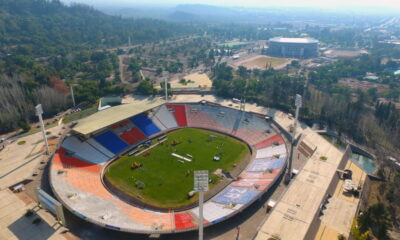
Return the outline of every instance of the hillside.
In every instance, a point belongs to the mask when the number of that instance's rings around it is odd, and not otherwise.
[[[180,34],[192,32],[193,28],[185,25],[150,19],[124,19],[119,17],[107,15],[86,5],[78,4],[65,5],[58,0],[2,0],[0,3],[0,51],[4,53],[18,53],[25,54],[46,55],[54,53],[62,53],[73,50],[85,48],[93,48],[115,46],[127,43],[130,36],[132,43],[148,42],[157,41]]]
[[[107,15],[91,7],[80,4],[65,5],[58,0],[0,0],[0,99],[1,103],[0,108],[0,134],[22,127],[27,128],[29,122],[36,120],[34,113],[34,106],[42,102],[45,113],[50,116],[71,106],[68,84],[80,84],[75,87],[75,95],[77,102],[87,101],[93,104],[100,96],[124,93],[124,86],[120,84],[117,53],[109,51],[99,51],[107,48],[127,45],[129,37],[132,44],[157,42],[169,38],[177,37],[195,32],[196,28],[184,23],[173,23],[161,20],[149,19],[125,19],[120,17]]]

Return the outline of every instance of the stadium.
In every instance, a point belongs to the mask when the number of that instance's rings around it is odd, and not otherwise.
[[[287,161],[288,152],[285,140],[276,123],[263,114],[245,111],[205,101],[165,103],[159,99],[146,104],[132,103],[110,108],[96,113],[80,121],[63,140],[53,158],[50,169],[50,184],[54,194],[64,207],[83,220],[105,228],[126,232],[150,234],[160,234],[190,231],[198,228],[199,212],[196,195],[188,197],[193,185],[193,170],[210,170],[210,191],[206,193],[204,207],[204,226],[209,226],[226,220],[241,212],[266,193],[270,191],[284,173]],[[175,197],[174,201],[167,201]]]
[[[277,37],[269,39],[268,44],[267,54],[273,56],[277,57],[294,58],[301,58],[299,59],[318,57],[318,40],[310,38],[289,38]]]

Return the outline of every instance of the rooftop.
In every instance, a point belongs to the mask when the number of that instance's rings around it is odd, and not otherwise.
[[[317,233],[316,239],[337,239],[339,234],[343,234],[347,239],[349,234],[354,216],[356,215],[358,205],[360,201],[360,197],[355,197],[351,194],[347,194],[344,190],[344,180],[340,180],[337,185],[334,193],[332,197],[327,205],[323,215],[320,216],[321,224]],[[350,169],[352,172],[352,180],[356,186],[363,186],[367,176],[367,173],[365,172],[352,161],[348,161],[345,169]]]
[[[344,154],[317,133],[308,128],[302,129],[300,126],[297,132],[303,135],[302,140],[309,146],[311,145],[316,147],[316,151],[312,155],[307,161],[303,168],[290,184],[286,192],[275,207],[261,228],[256,239],[267,239],[271,237],[278,237],[281,239],[303,239],[307,233],[312,224],[315,214],[319,211],[320,205],[342,159]],[[276,116],[275,119],[280,124],[281,120],[281,116]],[[321,160],[321,157],[325,157],[327,160]],[[287,125],[285,120],[283,126]]]
[[[164,103],[165,101],[160,99],[156,99],[145,103],[135,103],[125,104],[113,107],[100,111],[81,120],[79,122],[73,129],[74,131],[83,135],[87,135],[105,127],[109,126],[139,113],[147,111]]]
[[[274,37],[276,38],[272,38],[268,41],[278,42],[287,43],[318,43],[318,40],[311,38],[290,38],[278,37]]]
[[[112,106],[119,105],[121,104],[122,100],[119,96],[111,96],[109,97],[104,97],[100,99],[100,107],[103,107],[108,105]]]

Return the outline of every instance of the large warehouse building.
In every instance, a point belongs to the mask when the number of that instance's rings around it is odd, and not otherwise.
[[[319,41],[311,38],[289,38],[278,37],[269,39],[269,47],[267,51],[269,55],[278,57],[299,58],[312,58],[318,56],[318,45]]]

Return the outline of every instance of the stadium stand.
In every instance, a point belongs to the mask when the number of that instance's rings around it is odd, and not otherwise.
[[[287,158],[280,158],[278,159],[257,159],[252,162],[249,166],[246,171],[251,172],[262,172],[270,170],[282,168],[286,159]]]
[[[229,186],[214,198],[213,201],[214,202],[222,204],[246,204],[253,200],[260,192],[246,188],[236,187]]]
[[[192,228],[196,226],[196,222],[192,215],[191,214],[187,212],[182,212],[184,213],[178,213],[174,215],[175,228],[179,230],[182,229],[188,228]]]
[[[90,145],[96,149],[100,152],[104,154],[110,158],[114,157],[115,155],[115,154],[111,152],[92,138],[89,138],[86,142]]]
[[[70,137],[66,138],[61,145],[63,148],[67,149],[80,159],[87,161],[94,164],[102,164],[106,162],[111,158],[99,151],[92,146],[86,142],[84,142],[80,141],[77,137],[73,136]]]
[[[216,120],[221,126],[225,132],[229,132],[234,130],[235,124],[240,118],[242,114],[241,112],[234,109],[232,109],[224,107],[218,107],[203,105],[205,106],[201,106],[202,110],[203,111]]]
[[[120,152],[125,149],[129,145],[124,142],[118,137],[113,133],[110,131],[106,131],[94,137],[97,142],[98,142],[108,149],[112,152],[116,154]]]
[[[156,112],[153,116],[152,120],[156,119],[167,129],[172,129],[178,127],[178,125],[173,114],[169,111],[165,105],[162,105]]]
[[[133,144],[137,142],[139,140],[135,139],[127,130],[127,132],[123,132],[123,133],[119,135],[120,137],[121,138],[126,142],[132,145]]]
[[[274,145],[277,144],[279,145],[284,144],[284,140],[283,139],[280,135],[276,134],[271,137],[263,141],[256,144],[255,147],[256,149],[260,149],[268,147],[274,144]]]
[[[101,133],[83,142],[73,136],[67,138],[54,156],[51,168],[51,183],[57,197],[75,214],[86,220],[107,228],[132,232],[151,233],[155,232],[166,233],[193,230],[198,226],[198,207],[178,212],[159,212],[130,205],[110,193],[103,184],[100,177],[102,167],[99,165],[112,158],[130,145],[135,144],[158,132],[170,130],[179,127],[200,127],[223,132],[237,136],[256,148],[255,157],[240,175],[222,191],[218,193],[208,201],[204,203],[204,222],[206,226],[222,221],[243,210],[246,206],[254,201],[270,187],[281,173],[286,159],[286,147],[283,138],[273,130],[265,120],[257,116],[234,109],[220,106],[211,106],[194,103],[192,104],[165,104],[156,108],[147,116],[142,113],[131,117],[109,127],[107,131]]]
[[[269,158],[275,156],[286,156],[286,149],[285,145],[281,144],[283,145],[269,147],[261,149],[258,149],[256,154],[256,158]]]
[[[237,130],[235,130],[236,135],[248,142],[250,145],[254,145],[265,140],[270,137],[270,135],[273,131],[270,127],[265,121],[265,120],[260,118],[256,116],[250,115],[246,112],[241,118],[241,120],[238,125]]]
[[[210,201],[209,201],[204,204],[203,212],[204,220],[205,218],[208,222],[215,223],[219,222],[226,219],[229,215],[240,209],[240,208],[244,206],[242,204],[238,204],[231,206],[220,204]],[[196,216],[199,216],[199,211],[198,206],[191,211],[191,213]]]
[[[128,130],[133,128],[134,127],[132,123],[128,119],[124,120],[111,126],[111,130],[117,135],[119,135],[123,133],[124,132],[128,131]]]
[[[133,128],[135,129],[132,129],[129,131],[135,139],[136,138],[139,141],[144,139],[146,138],[145,134],[144,134],[137,128]]]
[[[151,120],[154,124],[155,125],[161,130],[159,131],[164,131],[168,129],[163,125],[161,121],[154,117],[153,117],[149,119],[151,119]]]
[[[142,113],[143,114],[139,114],[130,118],[132,121],[145,135],[150,136],[159,132],[160,132],[160,130],[146,115]]]
[[[235,187],[240,187],[253,188],[259,191],[263,191],[264,190],[271,184],[273,180],[267,179],[242,179],[231,184]]]
[[[186,116],[185,105],[181,104],[167,104],[167,108],[170,109],[174,109],[172,110],[176,120],[177,124],[182,127],[187,126],[187,121]]]
[[[72,156],[72,154],[68,152],[68,150],[61,147],[60,147],[57,153],[56,153],[53,161],[57,164],[61,165],[62,167],[67,169],[76,168],[83,170],[98,172],[100,169],[99,165],[92,164],[81,160],[77,158]]]
[[[161,130],[159,131],[164,131],[168,129],[156,116],[160,110],[161,108],[162,107],[158,107],[149,112],[148,117],[153,123],[155,125]]]
[[[201,109],[201,106],[189,105],[185,106],[186,110],[186,114],[187,126],[192,127],[196,127],[213,129],[216,130],[221,131],[221,129],[220,124],[211,117],[205,112]]]

